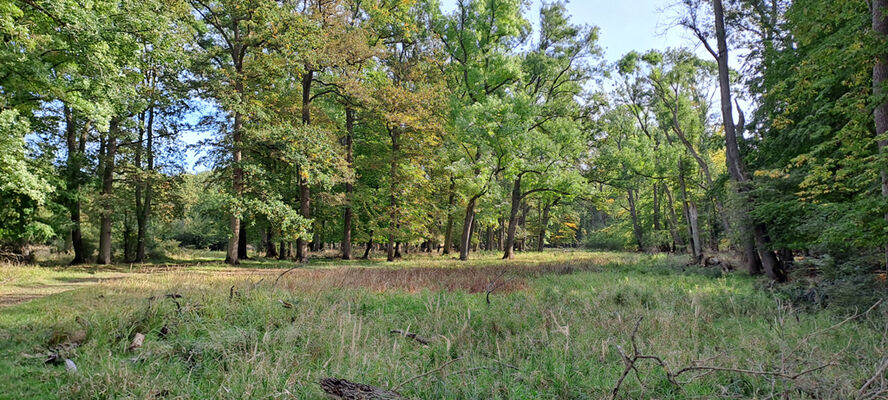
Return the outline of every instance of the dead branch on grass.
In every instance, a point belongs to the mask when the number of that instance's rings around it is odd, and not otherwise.
[[[630,337],[630,343],[632,347],[632,355],[628,354],[620,345],[614,344],[624,363],[624,368],[611,393],[611,400],[617,399],[621,387],[626,377],[633,372],[641,385],[640,372],[635,364],[641,360],[650,360],[665,371],[667,380],[674,385],[679,386],[686,384],[715,372],[730,372],[748,375],[775,377],[793,381],[805,375],[836,365],[837,354],[829,362],[794,373],[788,373],[780,371],[766,371],[706,365],[700,365],[700,360],[692,362],[692,365],[673,371],[664,359],[658,356],[640,353],[637,343],[637,333],[643,318],[641,316],[636,322]],[[703,372],[683,381],[677,379],[682,375],[697,371]],[[701,362],[708,362],[713,357]]]
[[[403,331],[399,329],[390,330],[390,334],[395,334],[403,336],[412,339],[421,344],[427,346],[430,344],[430,340],[418,335],[415,333],[407,331]]]
[[[879,398],[888,394],[888,381],[885,377],[885,372],[888,367],[888,357],[884,357],[872,377],[863,384],[857,392],[856,397],[857,400],[866,400]],[[874,385],[877,381],[881,383],[876,388]]]

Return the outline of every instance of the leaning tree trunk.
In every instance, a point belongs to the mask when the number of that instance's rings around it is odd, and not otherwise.
[[[343,219],[343,238],[341,246],[341,258],[347,260],[352,259],[352,208],[351,203],[352,199],[353,185],[350,180],[345,183],[345,204]],[[346,161],[350,170],[354,170],[353,149],[354,111],[350,106],[346,106],[345,110],[346,118],[346,135],[345,139],[346,155]]]
[[[112,256],[112,223],[113,205],[112,201],[113,191],[113,177],[115,165],[115,160],[117,148],[117,137],[119,133],[119,119],[111,118],[109,130],[102,162],[103,166],[102,171],[102,188],[101,192],[102,202],[102,209],[100,221],[99,250],[97,261],[98,264],[110,264]]]
[[[731,176],[735,182],[739,191],[746,191],[750,182],[742,163],[738,142],[737,132],[733,117],[728,59],[728,53],[723,5],[722,0],[713,0],[713,5],[716,33],[718,74],[720,89],[722,114],[726,140],[726,163]],[[767,227],[760,223],[753,223],[752,231],[761,265],[769,277],[778,281],[786,280],[783,267],[772,250],[768,248],[770,240],[767,235]],[[759,271],[755,258],[747,259],[747,265],[750,273],[755,274]],[[741,218],[745,221],[749,221],[748,211],[744,209]],[[745,243],[749,243],[749,239],[744,239]],[[749,232],[748,228],[742,232]]]
[[[888,34],[888,0],[872,0],[872,29],[880,38],[885,39]],[[878,98],[883,93],[885,84],[888,79],[888,52],[884,51],[878,55],[877,61],[873,69],[873,87],[874,97]],[[874,116],[876,131],[876,135],[885,135],[888,131],[888,101],[883,101],[874,108]],[[881,178],[881,188],[882,196],[888,198],[888,169],[883,168],[880,172]],[[888,147],[888,140],[883,139],[878,141],[879,152],[884,156]],[[888,269],[888,244],[886,244],[885,251],[885,257],[886,269]],[[884,218],[888,223],[888,211],[884,214]]]

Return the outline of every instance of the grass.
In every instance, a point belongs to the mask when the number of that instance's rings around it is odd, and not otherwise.
[[[215,264],[165,269],[142,267],[131,274],[125,266],[95,271],[32,267],[0,268],[0,280],[17,279],[0,286],[0,297],[12,285],[110,275],[116,278],[0,309],[0,398],[325,398],[317,381],[327,375],[394,390],[409,398],[607,399],[624,366],[615,345],[629,350],[632,327],[642,317],[637,342],[641,352],[662,357],[673,370],[692,364],[694,360],[709,359],[704,364],[730,368],[792,373],[827,363],[835,364],[793,380],[730,372],[712,373],[679,386],[669,383],[663,370],[651,363],[639,364],[639,379],[629,375],[620,391],[621,398],[762,398],[786,392],[789,398],[851,398],[874,373],[888,346],[885,305],[835,327],[845,317],[828,310],[800,313],[746,276],[680,267],[684,260],[661,255],[553,251],[521,254],[514,262],[499,261],[494,254],[483,254],[468,263],[419,254],[390,265],[379,261],[316,260],[275,280],[292,262],[249,261],[239,269]],[[77,362],[77,373],[42,364],[48,340],[78,331],[77,317],[86,322],[87,340],[63,355]],[[431,340],[428,346],[388,331],[408,330]],[[148,336],[142,348],[127,349],[136,332]],[[495,286],[489,306],[485,293]],[[181,299],[163,298],[175,292]]]

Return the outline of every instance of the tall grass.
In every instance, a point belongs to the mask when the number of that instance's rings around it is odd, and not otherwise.
[[[240,273],[205,267],[139,275],[0,309],[0,398],[325,398],[317,380],[331,376],[391,389],[411,398],[525,399],[538,398],[607,398],[624,367],[615,345],[627,348],[633,325],[643,316],[637,340],[642,350],[680,368],[702,358],[728,368],[795,371],[832,360],[837,364],[794,380],[734,373],[714,373],[680,386],[669,383],[660,369],[640,364],[640,379],[628,378],[619,394],[626,398],[762,398],[785,392],[791,398],[849,398],[872,375],[885,350],[886,306],[823,333],[812,334],[835,324],[844,317],[825,311],[802,313],[755,286],[753,278],[681,269],[680,260],[659,256],[574,252],[539,256],[525,255],[513,264],[495,260],[492,254],[468,264],[430,259],[405,260],[390,266],[373,263],[319,263],[287,273],[275,284],[281,270],[263,270],[259,264]],[[64,355],[75,361],[79,371],[70,374],[62,367],[45,366],[39,355],[49,336],[78,330],[77,316],[87,322],[88,340]],[[389,332],[394,329],[415,332],[432,341],[428,346]],[[148,336],[142,348],[127,350],[135,332]],[[485,294],[495,286],[488,305]],[[183,298],[164,298],[174,292]]]

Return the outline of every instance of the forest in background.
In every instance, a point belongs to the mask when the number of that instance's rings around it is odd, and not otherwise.
[[[885,277],[888,179],[884,152],[888,122],[885,0],[682,0],[674,26],[697,37],[708,58],[682,48],[630,52],[614,64],[603,63],[596,28],[570,18],[563,3],[553,1],[533,10],[522,0],[461,0],[447,13],[436,0],[304,0],[300,1],[116,0],[0,0],[0,238],[6,258],[34,262],[33,248],[65,253],[72,263],[146,262],[182,247],[224,249],[228,263],[259,256],[306,261],[311,253],[333,247],[343,259],[366,257],[377,247],[392,261],[407,251],[436,251],[466,259],[477,250],[499,250],[507,260],[516,252],[563,246],[687,253],[695,265],[720,252],[741,255],[743,270],[783,282],[795,271],[869,282]],[[186,172],[183,133],[197,129],[210,135],[199,144],[208,172]],[[529,13],[539,13],[539,30],[532,29]]]

